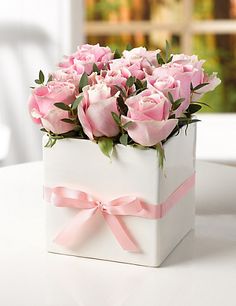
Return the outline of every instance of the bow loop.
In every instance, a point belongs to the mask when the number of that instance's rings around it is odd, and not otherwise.
[[[94,216],[99,210],[116,238],[124,250],[135,252],[139,250],[138,246],[133,240],[126,227],[119,216],[133,216],[154,219],[158,219],[164,217],[169,210],[194,186],[195,180],[195,174],[193,174],[168,197],[167,200],[156,205],[152,205],[142,201],[134,196],[123,196],[107,202],[103,202],[94,198],[93,196],[85,192],[64,187],[44,188],[44,199],[58,207],[66,207],[79,209],[79,211],[72,220],[56,238],[54,241],[65,246],[76,240],[77,234],[86,222]]]

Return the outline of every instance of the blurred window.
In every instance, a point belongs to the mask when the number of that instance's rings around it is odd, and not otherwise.
[[[108,45],[114,48],[124,48],[129,42],[133,47],[143,45],[150,49],[164,48],[166,39],[172,44],[172,52],[182,52],[188,54],[196,53],[202,58],[207,59],[206,70],[210,72],[214,71],[218,71],[222,81],[222,86],[219,86],[216,91],[208,94],[205,98],[208,102],[212,102],[213,110],[204,108],[205,111],[230,112],[236,112],[236,92],[234,88],[236,83],[236,0],[131,0],[86,0],[86,23],[85,30],[88,43],[94,44],[98,42],[103,45]]]

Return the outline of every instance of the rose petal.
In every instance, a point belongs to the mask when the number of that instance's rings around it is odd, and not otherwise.
[[[177,119],[172,119],[160,121],[156,121],[152,120],[148,121],[143,121],[133,120],[127,117],[123,116],[122,117],[122,124],[124,124],[131,121],[133,123],[129,125],[128,125],[127,129],[126,129],[129,135],[135,142],[144,146],[152,146],[167,138],[170,134],[176,125],[178,121]]]

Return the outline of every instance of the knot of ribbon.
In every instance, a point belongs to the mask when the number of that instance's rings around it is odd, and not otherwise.
[[[138,246],[131,236],[127,228],[122,220],[122,216],[133,216],[154,219],[158,219],[164,217],[167,212],[194,186],[195,180],[195,174],[193,174],[168,197],[167,200],[162,203],[155,205],[149,204],[134,196],[123,196],[106,202],[96,199],[91,195],[85,192],[64,187],[44,187],[44,199],[48,202],[58,207],[65,207],[79,209],[78,213],[73,218],[57,236],[54,242],[65,246],[73,244],[76,241],[78,233],[85,223],[94,216],[97,211],[101,213],[107,224],[123,249],[127,251],[134,252],[140,251]]]

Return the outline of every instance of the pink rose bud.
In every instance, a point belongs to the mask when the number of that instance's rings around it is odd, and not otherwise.
[[[29,99],[29,110],[32,118],[35,123],[42,124],[47,130],[57,134],[64,133],[69,131],[73,129],[73,125],[60,121],[64,118],[68,118],[68,112],[61,110],[54,106],[54,103],[62,102],[68,105],[72,103],[75,99],[75,87],[72,83],[51,81],[46,86],[42,86],[37,88],[33,90],[31,97]]]
[[[168,100],[163,93],[157,91],[153,93],[151,90],[146,90],[135,96],[131,97],[126,100],[126,103],[128,107],[128,112],[127,116],[122,116],[122,123],[125,124],[131,122],[126,129],[130,137],[136,142],[144,146],[152,146],[157,144],[161,141],[167,138],[177,124],[177,119],[168,119],[170,112],[171,108],[171,104]]]
[[[94,45],[85,44],[80,47],[78,47],[76,52],[70,56],[65,57],[63,62],[59,63],[59,67],[66,68],[70,67],[72,66],[74,70],[82,69],[79,67],[83,66],[85,71],[87,74],[91,74],[93,70],[93,64],[95,63],[99,69],[101,69],[113,58],[113,54],[110,48],[108,47],[102,47],[98,44]]]
[[[83,128],[84,132],[90,139],[94,139],[94,137],[102,137],[100,136],[112,137],[118,135],[119,129],[112,116],[112,111],[118,114],[117,105],[117,99],[119,92],[112,96],[111,93],[111,88],[104,83],[99,83],[92,86],[86,87],[84,88],[83,93],[84,98],[80,103],[78,109],[78,116],[81,124]]]

